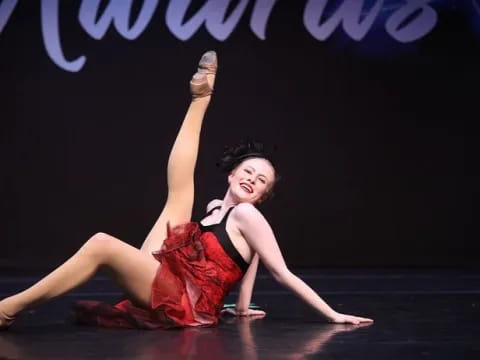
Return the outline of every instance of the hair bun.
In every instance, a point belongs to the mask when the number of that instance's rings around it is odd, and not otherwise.
[[[216,164],[221,170],[225,172],[229,172],[233,170],[239,163],[248,158],[255,157],[265,158],[271,162],[270,157],[265,153],[263,144],[259,142],[251,140],[242,140],[241,142],[233,146],[225,147],[223,154],[220,160]]]

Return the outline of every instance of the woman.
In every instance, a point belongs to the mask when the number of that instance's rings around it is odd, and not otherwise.
[[[104,233],[95,234],[67,261],[47,276],[26,290],[0,301],[0,328],[7,329],[13,322],[17,313],[27,308],[62,295],[88,280],[101,268],[105,268],[124,290],[128,299],[114,306],[91,301],[79,302],[76,307],[78,322],[113,327],[166,328],[184,326],[213,325],[217,323],[224,297],[235,283],[243,277],[235,315],[259,314],[248,308],[259,259],[260,259],[278,282],[290,289],[330,322],[359,324],[373,320],[337,313],[300,279],[288,270],[269,224],[254,205],[263,201],[269,195],[277,177],[273,165],[259,149],[248,147],[226,154],[222,165],[229,171],[228,180],[229,186],[223,200],[214,200],[207,206],[207,215],[200,223],[190,222],[194,197],[194,174],[202,122],[211,98],[217,67],[216,53],[211,51],[204,54],[200,61],[198,70],[190,82],[192,100],[170,154],[167,170],[168,196],[164,208],[140,250]]]

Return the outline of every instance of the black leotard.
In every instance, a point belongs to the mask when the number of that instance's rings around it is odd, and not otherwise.
[[[232,206],[227,212],[219,223],[208,225],[203,225],[199,221],[200,228],[202,232],[210,232],[214,233],[218,241],[224,250],[229,256],[240,268],[244,273],[248,269],[249,265],[243,258],[238,251],[234,246],[226,230],[226,223],[228,216],[235,206]],[[216,210],[221,208],[221,205],[213,208],[208,212],[206,216],[210,215]]]

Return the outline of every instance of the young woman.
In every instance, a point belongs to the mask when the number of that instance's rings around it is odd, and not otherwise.
[[[82,323],[113,327],[163,328],[217,324],[226,293],[243,277],[234,315],[257,315],[262,312],[248,309],[259,260],[263,262],[276,280],[296,294],[330,322],[359,324],[373,320],[336,312],[299,278],[290,272],[286,265],[270,225],[254,205],[267,199],[276,181],[276,173],[272,164],[259,147],[246,145],[235,148],[225,154],[221,165],[229,172],[228,179],[229,186],[223,200],[214,200],[208,204],[206,217],[200,222],[190,222],[194,198],[194,170],[197,158],[201,125],[211,98],[217,67],[216,53],[210,50],[201,57],[198,70],[190,82],[192,100],[170,154],[167,170],[168,196],[162,212],[139,250],[108,234],[96,233],[67,261],[47,276],[26,290],[0,301],[0,328],[5,329],[12,324],[17,314],[25,309],[62,295],[87,281],[101,268],[106,269],[114,280],[124,289],[128,299],[114,306],[92,301],[79,302],[76,306],[77,320]]]

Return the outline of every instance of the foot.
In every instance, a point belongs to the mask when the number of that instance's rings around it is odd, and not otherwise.
[[[218,66],[216,52],[214,51],[209,51],[204,53],[199,63],[197,72],[193,76],[190,82],[190,88],[192,95],[193,99],[205,97],[211,95],[213,91],[213,87]]]
[[[15,320],[15,316],[10,315],[7,313],[2,305],[2,302],[0,302],[0,330],[5,330],[9,328],[13,323]]]

